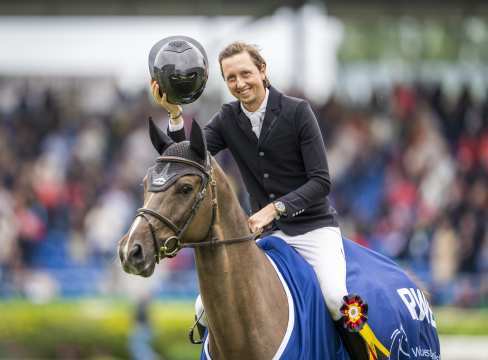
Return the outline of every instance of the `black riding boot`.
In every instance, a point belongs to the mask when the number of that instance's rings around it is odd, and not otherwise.
[[[369,354],[366,342],[358,332],[351,332],[344,327],[344,318],[335,322],[336,329],[339,334],[342,341],[351,359],[352,360],[369,360]]]

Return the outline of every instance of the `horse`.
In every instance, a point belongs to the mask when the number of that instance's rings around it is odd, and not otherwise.
[[[350,358],[335,330],[313,271],[298,254],[281,240],[272,236],[256,241],[247,224],[247,218],[223,170],[207,150],[204,135],[198,123],[193,122],[189,141],[175,143],[149,119],[149,131],[151,142],[160,155],[144,177],[144,205],[139,210],[127,234],[119,241],[118,250],[123,269],[129,273],[145,277],[151,276],[160,260],[176,256],[181,248],[194,247],[199,286],[208,326],[201,359],[331,359],[346,360]],[[369,359],[406,359],[412,357],[438,359],[440,352],[434,317],[426,299],[414,283],[393,262],[350,241],[343,240],[348,266],[347,288],[366,295],[370,306],[369,321],[360,332],[368,347]],[[388,274],[396,283],[392,290],[381,282],[381,276],[372,277],[363,268]],[[291,349],[291,343],[296,344],[297,350]]]

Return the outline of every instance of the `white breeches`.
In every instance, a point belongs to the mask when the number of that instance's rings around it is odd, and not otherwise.
[[[346,284],[346,265],[341,232],[339,227],[324,227],[296,236],[290,236],[285,234],[280,230],[276,231],[271,234],[281,238],[295,249],[313,268],[319,281],[320,287],[330,313],[334,320],[339,320],[341,317],[340,309],[343,303],[343,297],[348,295]],[[207,326],[206,319],[200,295],[198,295],[195,304],[195,312],[202,325]]]
[[[285,234],[280,230],[274,232],[270,235],[275,235],[281,238],[295,249],[313,268],[319,281],[320,287],[330,313],[334,320],[339,320],[341,317],[340,309],[343,303],[343,297],[348,294],[346,283],[346,265],[341,232],[339,227],[324,227],[296,236],[290,236]]]

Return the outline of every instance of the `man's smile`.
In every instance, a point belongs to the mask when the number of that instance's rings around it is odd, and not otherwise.
[[[239,90],[238,93],[242,95],[247,95],[250,91],[251,89],[249,88],[245,88],[247,89]]]

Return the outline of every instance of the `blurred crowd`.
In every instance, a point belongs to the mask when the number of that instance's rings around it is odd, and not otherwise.
[[[399,84],[387,89],[376,89],[368,101],[360,104],[336,96],[315,109],[326,145],[333,184],[331,198],[339,213],[343,232],[347,237],[393,258],[418,277],[430,291],[434,303],[470,306],[487,305],[488,299],[488,267],[488,97],[473,95],[467,87],[454,94],[445,92],[440,84]],[[35,287],[59,288],[62,275],[75,267],[77,276],[85,269],[103,274],[117,267],[116,242],[127,229],[142,199],[141,179],[156,155],[149,141],[146,118],[151,114],[162,128],[166,127],[164,112],[153,105],[146,90],[128,94],[109,84],[103,96],[97,93],[98,83],[62,80],[55,86],[30,79],[0,79],[0,296],[27,296],[40,291]],[[166,269],[175,286],[189,280],[183,273],[193,269],[192,252],[188,251],[170,261]],[[208,97],[199,101],[208,113],[202,113],[196,105],[184,113],[186,122],[194,116],[204,125],[210,112],[219,110],[221,99]],[[244,208],[249,207],[235,165],[227,152],[218,158],[233,179]],[[85,295],[86,291],[79,289],[72,294]],[[76,289],[76,278],[67,282]],[[89,102],[86,94],[98,101]]]
[[[346,102],[332,100],[323,108],[317,110],[328,148],[331,171],[334,178],[333,197],[347,235],[357,241],[398,261],[418,278],[430,291],[436,304],[453,304],[470,306],[488,303],[488,278],[484,276],[488,271],[488,98],[474,97],[467,86],[455,94],[446,91],[438,84],[395,85],[389,90],[378,89],[373,93],[369,102],[360,106],[352,106]]]

